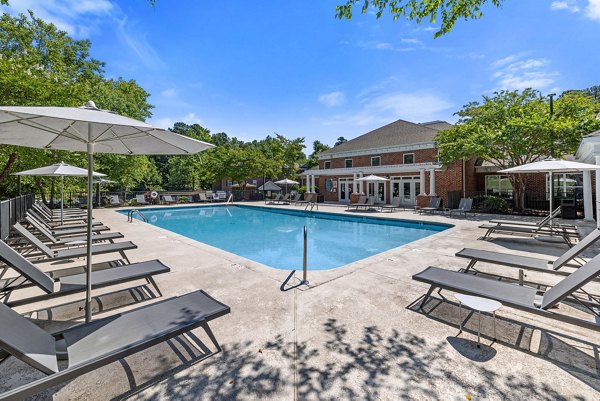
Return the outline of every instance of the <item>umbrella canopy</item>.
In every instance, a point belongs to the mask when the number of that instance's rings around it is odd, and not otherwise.
[[[280,191],[282,188],[277,185],[271,181],[268,181],[265,183],[259,187],[258,186],[258,190],[263,191]]]
[[[111,180],[100,177],[101,178],[95,178],[93,181],[94,184],[113,184],[117,182],[112,180]]]
[[[89,102],[81,108],[63,107],[0,107],[0,143],[37,148],[87,152],[88,158],[87,239],[86,276],[87,280],[86,303],[86,322],[91,321],[91,285],[92,263],[91,247],[93,174],[93,156],[95,152],[132,155],[136,154],[177,155],[194,154],[215,146],[210,144],[154,127],[144,122],[119,115],[112,112],[98,109],[93,102]]]
[[[355,181],[363,181],[376,182],[380,182],[389,181],[389,179],[375,175],[372,175],[371,173],[371,175],[360,178],[359,178]]]
[[[534,162],[498,171],[501,173],[546,173],[550,172],[573,173],[594,170],[600,169],[600,166],[584,163],[550,158],[540,161]]]
[[[550,177],[549,212],[551,216],[554,207],[553,203],[554,185],[553,173],[574,173],[600,169],[600,166],[584,163],[563,160],[550,157],[543,160],[522,165],[498,171],[501,173],[513,174],[534,173],[549,173]],[[552,217],[550,220],[550,225],[552,225]]]
[[[255,188],[256,186],[256,185],[249,183],[245,183],[247,184],[243,185],[244,187],[249,188]],[[242,185],[238,183],[231,185],[232,188],[237,188],[242,187]]]
[[[38,176],[61,177],[61,224],[63,224],[64,186],[64,176],[85,177],[88,175],[88,170],[67,164],[63,162],[59,163],[34,169],[19,172],[12,175],[21,176]],[[102,177],[106,175],[104,174],[96,172],[92,172],[92,175],[96,177]]]
[[[299,182],[286,178],[275,182],[275,184],[284,185],[292,185],[299,184]]]

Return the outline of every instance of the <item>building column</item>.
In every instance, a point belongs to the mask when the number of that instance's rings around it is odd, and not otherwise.
[[[359,192],[362,196],[363,195],[365,194],[364,189],[364,181],[360,181],[359,184]],[[359,178],[363,178],[363,174],[361,171],[359,174]]]
[[[595,170],[596,190],[596,215],[597,227],[600,228],[600,177],[598,171],[599,170]],[[596,155],[595,158],[596,165],[600,165],[600,156]]]
[[[425,171],[424,169],[420,169],[419,171],[420,175],[420,193],[417,195],[426,196],[425,185]]]
[[[313,175],[315,174],[311,175],[311,190],[314,194],[316,192],[315,187],[315,175]]]
[[[437,196],[435,188],[435,171],[434,169],[430,169],[430,184],[429,195],[432,196]]]
[[[357,193],[358,192],[357,183],[357,173],[353,173],[353,193]]]
[[[584,218],[585,221],[593,221],[593,204],[591,180],[591,173],[588,169],[588,171],[583,171],[583,184]]]
[[[307,193],[311,193],[310,180],[310,175],[306,175],[306,191]]]

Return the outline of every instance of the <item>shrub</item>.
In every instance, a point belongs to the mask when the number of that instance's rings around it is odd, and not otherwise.
[[[130,199],[128,203],[130,207],[131,206],[137,206],[138,202],[137,203],[137,199]]]
[[[178,198],[178,202],[181,203],[185,203],[189,202],[189,200],[188,196],[181,196]]]
[[[479,207],[482,211],[492,213],[504,213],[508,212],[509,208],[508,202],[504,199],[499,197],[493,196],[485,196],[483,200],[480,204]]]

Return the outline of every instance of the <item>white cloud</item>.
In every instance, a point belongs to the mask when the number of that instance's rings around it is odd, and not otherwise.
[[[2,7],[2,10],[14,15],[21,13],[28,15],[28,10],[32,10],[36,16],[55,25],[60,29],[65,31],[71,35],[79,38],[89,36],[90,33],[98,29],[99,18],[111,18],[118,8],[110,0],[19,0],[10,2],[8,7]]]
[[[176,122],[183,122],[189,125],[196,124],[201,124],[202,120],[192,112],[191,112],[180,118],[175,117],[171,117],[153,118],[148,121],[153,126],[165,129],[172,128]]]
[[[319,102],[329,107],[332,107],[340,105],[346,102],[346,97],[344,92],[339,91],[335,91],[329,93],[323,94],[318,97]]]
[[[443,97],[435,93],[427,91],[407,92],[385,92],[371,93],[359,101],[359,108],[356,112],[335,115],[319,121],[326,126],[339,125],[362,126],[369,126],[389,123],[398,119],[403,119],[414,122],[428,121],[443,117],[454,106]]]
[[[581,10],[577,4],[574,0],[563,0],[561,1],[553,1],[550,6],[551,10],[564,10],[568,11],[572,13],[577,13]]]
[[[412,51],[416,49],[413,47],[407,47],[405,46],[399,47],[389,42],[375,41],[360,41],[356,43],[356,46],[367,49],[381,50],[401,52]]]
[[[166,89],[161,92],[160,93],[161,96],[171,98],[177,95],[177,90],[174,88],[168,88],[170,89]]]
[[[600,22],[600,0],[588,0],[588,4],[585,9],[585,13],[586,17],[590,19],[595,21]]]
[[[549,61],[543,58],[524,58],[524,54],[512,55],[496,61],[490,65],[495,70],[492,74],[491,78],[495,81],[497,86],[494,90],[522,90],[526,88],[532,88],[540,90],[546,89],[555,83],[559,73],[548,69]]]
[[[138,29],[138,24],[135,22],[129,22],[126,15],[122,19],[118,20],[117,27],[117,33],[121,41],[130,48],[147,67],[156,68],[164,66],[164,63],[158,54],[147,40],[147,36],[146,33]]]

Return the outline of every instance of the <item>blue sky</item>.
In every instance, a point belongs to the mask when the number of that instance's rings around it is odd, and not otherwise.
[[[206,1],[158,0],[154,9],[144,0],[11,0],[10,13],[31,9],[44,20],[53,22],[76,38],[89,38],[92,42],[92,55],[106,62],[107,75],[135,80],[151,94],[150,102],[156,106],[150,123],[167,128],[175,122],[198,123],[215,132],[223,132],[244,140],[259,139],[276,132],[288,137],[304,136],[309,150],[315,138],[332,145],[339,136],[352,138],[400,118],[417,122],[439,119],[455,122],[453,114],[465,104],[497,90],[533,87],[547,93],[600,85],[598,44],[600,40],[600,0],[507,0],[501,9],[486,7],[482,20],[459,21],[452,32],[438,39],[432,39],[436,26],[358,14],[350,22],[334,19],[336,0],[283,2],[278,0],[212,2]]]

